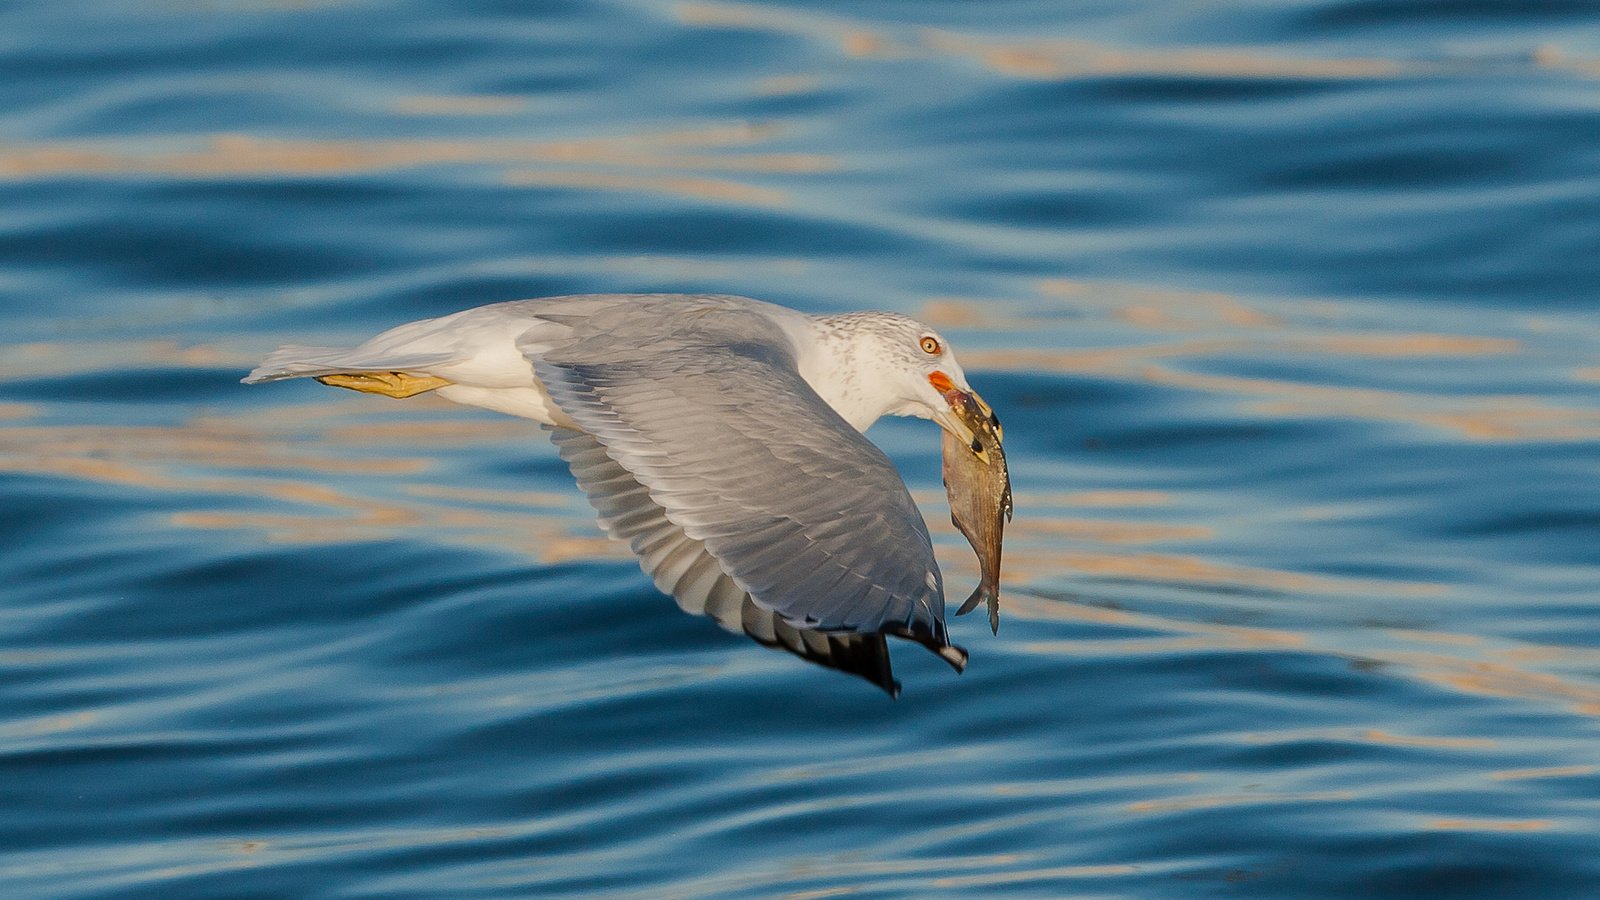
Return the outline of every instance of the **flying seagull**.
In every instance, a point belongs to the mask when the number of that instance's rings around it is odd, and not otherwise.
[[[571,295],[498,303],[401,325],[352,348],[283,346],[243,379],[246,384],[301,377],[359,391],[403,398],[423,393],[542,422],[609,535],[630,545],[645,572],[688,613],[709,616],[724,628],[816,663],[857,675],[897,696],[885,636],[918,642],[961,672],[968,653],[950,642],[945,622],[943,583],[923,517],[890,460],[861,433],[885,413],[929,418],[967,444],[976,436],[957,410],[975,405],[992,418],[941,335],[910,317],[880,311],[813,316],[757,300],[727,295]]]

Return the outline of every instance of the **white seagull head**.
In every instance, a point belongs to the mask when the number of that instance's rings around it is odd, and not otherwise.
[[[989,406],[972,390],[952,348],[938,331],[906,315],[883,312],[857,312],[814,319],[825,360],[815,368],[802,365],[802,373],[823,398],[861,431],[885,414],[931,419],[965,443],[973,440],[972,430],[953,413],[965,396],[975,400],[986,415],[993,415]]]

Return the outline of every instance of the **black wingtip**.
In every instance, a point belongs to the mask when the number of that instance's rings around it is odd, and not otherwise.
[[[945,660],[958,674],[963,672],[969,659],[968,651],[957,645],[949,644],[939,648],[935,651],[940,658]]]
[[[963,648],[949,642],[947,629],[942,621],[937,621],[931,628],[921,623],[914,622],[909,626],[885,626],[883,633],[918,643],[944,660],[958,673],[964,670],[968,659],[968,652]]]
[[[746,629],[746,635],[766,647],[787,652],[810,663],[858,677],[874,685],[895,699],[901,691],[900,683],[894,678],[886,640],[884,634],[829,633],[804,630],[779,634],[776,639],[770,639]],[[806,642],[803,635],[807,633],[821,635],[825,642],[821,647]]]

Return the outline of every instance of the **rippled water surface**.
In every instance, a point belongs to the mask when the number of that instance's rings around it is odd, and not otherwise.
[[[222,0],[82,0],[0,6],[0,893],[6,896],[478,896],[1596,897],[1600,885],[1600,13],[1589,3],[1232,2],[496,3]],[[333,343],[495,299],[597,291],[731,291],[818,312],[881,307],[921,316],[952,338],[976,387],[1005,415],[1017,504],[1000,635],[974,615],[953,625],[973,660],[962,677],[907,644],[896,655],[901,700],[683,616],[600,531],[538,427],[424,397],[398,402],[296,382],[244,388],[237,379],[277,342]],[[973,584],[973,555],[947,523],[934,427],[897,419],[873,428],[925,507],[954,595]]]

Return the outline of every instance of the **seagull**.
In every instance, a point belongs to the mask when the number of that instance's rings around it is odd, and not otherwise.
[[[541,422],[608,535],[629,545],[645,573],[686,612],[709,617],[726,630],[864,679],[898,697],[886,637],[916,642],[962,672],[969,654],[949,640],[943,583],[924,518],[888,457],[862,433],[884,414],[927,418],[967,444],[975,434],[954,411],[975,402],[991,418],[941,334],[910,317],[885,311],[813,316],[770,303],[731,295],[605,294],[501,302],[396,326],[352,348],[282,346],[242,380],[249,384],[308,376],[337,387],[401,398],[429,392],[448,400]]]

